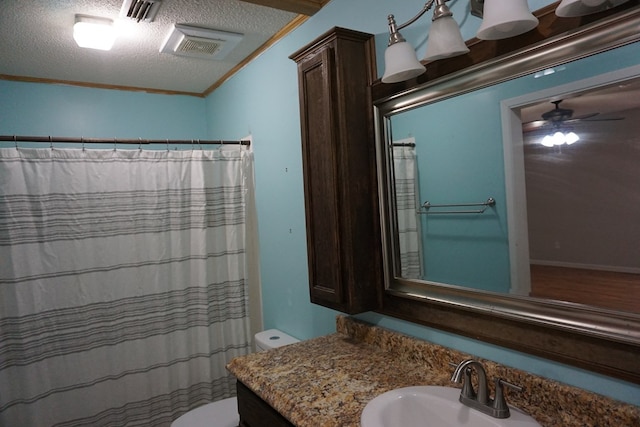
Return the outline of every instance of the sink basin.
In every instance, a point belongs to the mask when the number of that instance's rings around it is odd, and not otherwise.
[[[496,419],[466,406],[459,402],[460,390],[452,387],[428,386],[416,386],[396,389],[382,394],[371,400],[366,406],[361,417],[361,427],[459,427],[463,426],[476,427],[541,427],[530,415],[510,406],[511,417],[504,419]]]

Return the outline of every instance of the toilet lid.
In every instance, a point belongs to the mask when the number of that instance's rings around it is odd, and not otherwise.
[[[237,410],[237,399],[234,397],[206,404],[188,412],[181,416],[172,423],[170,427],[237,427],[239,423],[239,416]]]

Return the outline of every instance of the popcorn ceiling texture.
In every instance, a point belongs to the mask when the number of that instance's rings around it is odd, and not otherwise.
[[[298,15],[292,13],[234,0],[164,0],[154,22],[146,23],[124,18],[121,22],[125,31],[117,40],[112,50],[108,52],[79,48],[73,39],[72,32],[76,13],[118,20],[123,0],[49,0],[2,0],[0,12],[0,74],[16,76],[186,92],[202,93],[212,85],[239,62],[251,54]],[[244,37],[238,46],[223,59],[217,61],[195,58],[188,58],[158,53],[174,23],[179,23],[206,27],[224,31],[244,33]]]
[[[380,394],[399,387],[422,385],[452,386],[450,378],[453,369],[448,363],[457,363],[472,356],[374,326],[340,315],[337,319],[337,333],[264,352],[233,359],[227,367],[238,379],[298,427],[356,427],[360,425],[360,416],[367,403]],[[506,390],[508,403],[531,414],[543,427],[616,427],[640,425],[640,408],[530,374],[520,370],[504,367],[487,360],[480,360],[486,366],[488,378],[500,377],[526,388],[523,394]]]

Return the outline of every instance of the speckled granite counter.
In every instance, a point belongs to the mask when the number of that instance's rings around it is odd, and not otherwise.
[[[363,407],[372,399],[389,390],[410,385],[452,385],[449,380],[452,370],[449,362],[458,362],[470,356],[462,353],[353,320],[340,315],[337,320],[337,333],[261,353],[257,353],[233,359],[227,367],[238,379],[298,427],[358,427]],[[525,393],[510,393],[507,397],[509,403],[527,411],[544,427],[596,426],[601,427],[640,426],[640,408],[614,401],[604,397],[529,374],[519,370],[503,367],[489,361],[481,360],[485,365],[489,378],[499,376],[526,388]]]

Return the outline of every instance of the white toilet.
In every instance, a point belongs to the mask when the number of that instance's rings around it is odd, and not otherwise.
[[[203,405],[184,414],[174,421],[170,427],[237,427],[239,423],[239,416],[237,410],[237,399],[233,397]],[[256,350],[260,352],[298,342],[299,340],[276,329],[271,329],[255,334],[255,340]]]

